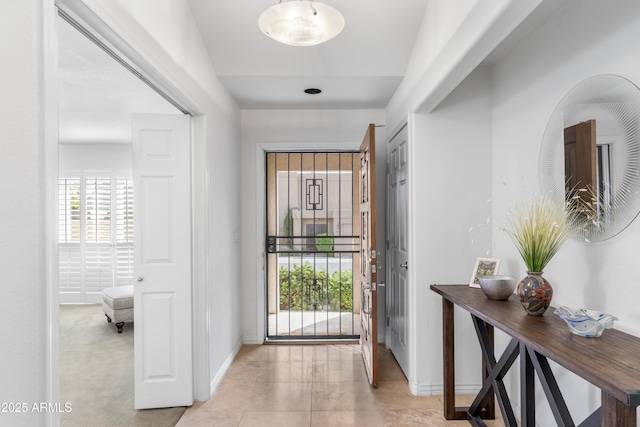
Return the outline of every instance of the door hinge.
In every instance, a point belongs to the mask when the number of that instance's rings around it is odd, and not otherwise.
[[[375,274],[376,272],[377,274],[377,268],[375,264],[371,264],[371,273]]]
[[[390,319],[388,315],[386,318],[386,325],[387,327],[390,326]]]

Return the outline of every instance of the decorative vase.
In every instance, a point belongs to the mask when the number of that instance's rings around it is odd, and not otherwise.
[[[550,305],[553,293],[553,289],[547,280],[542,276],[542,272],[527,272],[527,276],[520,281],[517,288],[517,292],[521,303],[525,310],[529,315],[542,316]]]

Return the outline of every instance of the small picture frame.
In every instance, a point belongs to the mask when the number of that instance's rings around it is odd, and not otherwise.
[[[500,259],[478,257],[476,261],[472,276],[471,277],[469,285],[471,287],[480,288],[478,280],[478,276],[485,275],[496,275],[498,271],[500,263]]]

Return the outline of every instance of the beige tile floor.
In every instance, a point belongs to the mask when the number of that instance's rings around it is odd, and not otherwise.
[[[187,409],[177,426],[184,427],[210,426],[223,427],[278,426],[282,427],[323,426],[344,426],[391,427],[414,426],[468,426],[467,421],[446,421],[443,416],[442,396],[415,396],[411,394],[405,377],[390,352],[381,346],[379,353],[379,387],[371,388],[368,384],[358,345],[281,345],[243,346],[210,400]],[[460,395],[457,404],[468,404],[472,397]],[[502,425],[501,420],[486,422],[490,426]]]

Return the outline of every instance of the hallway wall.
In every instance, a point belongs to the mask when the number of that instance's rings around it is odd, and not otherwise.
[[[430,1],[404,80],[385,109],[388,131],[392,131],[408,120],[410,161],[409,168],[409,264],[415,267],[409,269],[409,299],[411,312],[408,317],[410,338],[409,386],[414,394],[442,394],[441,307],[440,298],[428,289],[434,283],[468,283],[477,257],[492,257],[491,232],[489,227],[478,228],[491,216],[491,72],[485,69],[472,73],[485,57],[543,1],[522,2],[513,0],[499,0],[487,2],[467,2],[455,10],[444,0]],[[481,383],[476,340],[468,316],[461,320],[456,345],[459,350],[456,376],[457,392],[466,393],[477,391]],[[437,23],[448,22],[454,29]]]
[[[531,33],[494,67],[492,120],[493,126],[492,151],[493,164],[502,166],[493,170],[493,218],[497,220],[504,217],[514,194],[530,193],[539,189],[538,157],[546,124],[556,106],[569,90],[584,79],[599,74],[618,74],[640,85],[640,60],[636,41],[640,39],[640,3],[632,0],[617,0],[607,3],[595,0],[567,0],[555,14]],[[620,317],[615,327],[640,337],[640,314],[636,302],[640,294],[637,282],[637,267],[640,250],[640,222],[638,218],[620,234],[604,242],[589,244],[570,240],[551,261],[545,270],[545,276],[554,288],[553,305],[594,308]],[[557,371],[560,387],[576,421],[585,417],[599,405],[600,392],[579,378],[561,369]],[[505,234],[494,227],[494,255],[504,260],[505,272],[524,278],[525,268],[514,246]],[[538,417],[539,425],[555,425],[546,403],[541,398],[536,410],[542,411]]]
[[[481,69],[469,76],[430,114],[413,114],[409,121],[410,145],[409,180],[409,265],[414,267],[409,269],[411,287],[409,291],[410,347],[410,365],[409,384],[413,393],[420,395],[443,394],[442,353],[442,298],[429,289],[430,284],[469,284],[477,257],[493,257],[491,242],[491,229],[487,222],[491,215],[491,75],[489,69]],[[475,393],[480,387],[480,351],[468,313],[456,309],[456,392],[464,394]]]
[[[0,280],[2,287],[3,308],[0,312],[0,320],[4,326],[0,330],[0,379],[0,402],[26,402],[30,409],[25,412],[0,412],[0,424],[15,426],[38,426],[46,419],[46,414],[31,411],[31,405],[36,402],[46,401],[46,369],[45,360],[46,344],[49,333],[46,326],[47,300],[45,208],[46,172],[43,167],[46,149],[42,136],[44,125],[42,104],[43,74],[41,62],[43,33],[42,28],[43,2],[11,2],[4,5],[0,18],[0,50],[2,57],[0,64],[0,123],[3,130],[0,160],[0,193],[3,199],[0,209]]]
[[[416,162],[410,175],[415,182],[410,199],[414,206],[409,220],[416,240],[412,247],[419,271],[415,273],[415,314],[409,317],[416,322],[413,333],[418,346],[412,352],[410,384],[414,393],[437,393],[441,381],[439,349],[431,344],[440,340],[440,308],[437,299],[427,296],[429,283],[465,283],[464,262],[470,262],[474,252],[502,259],[500,273],[525,276],[524,266],[512,242],[493,224],[479,230],[477,225],[489,219],[490,224],[504,217],[513,193],[538,190],[538,157],[545,126],[555,106],[574,85],[595,74],[616,73],[640,84],[640,60],[635,42],[640,36],[640,5],[629,0],[620,0],[606,5],[597,1],[544,1],[544,8],[552,11],[542,24],[525,20],[514,42],[509,41],[502,57],[474,70],[432,110],[428,108],[436,92],[448,84],[446,80],[463,71],[466,56],[459,67],[444,75],[445,84],[433,89],[437,82],[414,76],[415,88],[405,98],[395,96],[387,109],[387,120],[395,124],[408,112],[413,156]],[[571,240],[552,261],[545,274],[555,286],[554,305],[593,307],[621,317],[616,327],[640,336],[640,316],[632,297],[638,295],[635,279],[635,256],[640,253],[640,228],[638,220],[613,240],[590,245]],[[582,391],[565,394],[569,407],[577,420],[590,414],[599,405],[600,393],[576,376],[558,368],[556,372],[562,390]],[[468,217],[457,217],[442,231],[426,225],[419,212],[434,212],[425,210],[431,200],[456,211],[449,201],[485,195],[468,204]],[[478,346],[469,330],[458,355],[464,375],[456,375],[458,390],[479,384],[479,376],[474,376],[474,348]],[[555,425],[546,402],[538,402],[539,425]],[[424,185],[439,169],[444,187],[434,194]],[[446,166],[419,167],[432,161],[437,150],[448,150]],[[476,172],[468,187],[460,186],[459,170]],[[513,374],[506,381],[513,396],[518,396],[517,379]],[[497,347],[507,344],[503,335],[497,334]],[[455,162],[455,149],[459,149],[460,165]],[[442,260],[441,266],[430,261]],[[448,122],[451,131],[442,126]]]

